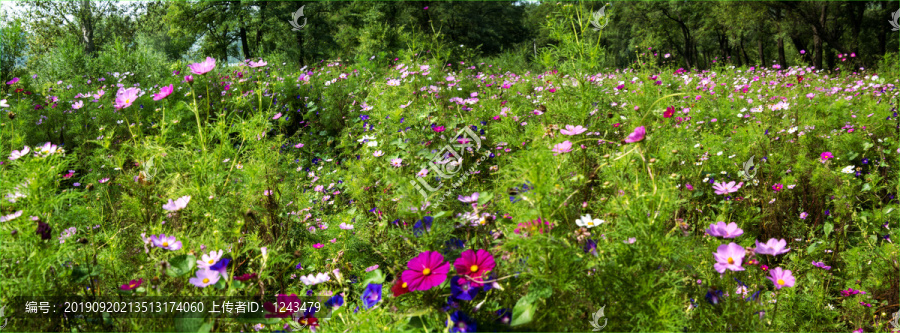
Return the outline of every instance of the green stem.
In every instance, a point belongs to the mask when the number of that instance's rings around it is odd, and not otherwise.
[[[198,134],[200,138],[200,143],[203,151],[207,150],[206,149],[205,141],[203,135],[201,123],[199,115],[199,109],[197,105],[196,98],[196,93],[192,88],[192,94],[194,107],[193,110],[195,114],[195,118],[197,123]]]

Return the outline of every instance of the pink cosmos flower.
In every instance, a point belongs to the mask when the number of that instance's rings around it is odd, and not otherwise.
[[[7,82],[6,83],[7,85],[11,85],[16,83],[19,82],[20,79],[18,77],[14,77],[14,78]]]
[[[723,244],[718,247],[716,253],[713,253],[714,257],[717,262],[714,265],[714,269],[721,274],[724,273],[726,269],[734,271],[742,271],[745,269],[741,266],[743,258],[745,255],[745,249],[739,245],[733,242],[728,244]]]
[[[800,217],[800,219],[806,219],[808,217],[808,213],[804,212],[801,212]]]
[[[779,192],[783,189],[783,185],[779,183],[777,183],[772,186],[773,191],[778,192]]]
[[[490,252],[482,249],[475,251],[470,249],[463,252],[460,257],[453,263],[458,275],[466,275],[477,281],[470,284],[475,287],[480,287],[482,284],[484,274],[494,269],[495,265],[495,261]]]
[[[468,203],[477,202],[480,193],[476,192],[469,196],[464,196],[460,195],[458,196],[458,200],[464,203]]]
[[[639,126],[630,134],[626,137],[624,141],[627,143],[633,143],[638,142],[644,139],[646,132],[646,130],[644,126]]]
[[[570,125],[566,125],[566,128],[560,130],[560,133],[564,135],[577,135],[582,133],[586,131],[586,128],[583,127],[579,125],[577,126]]]
[[[252,68],[263,67],[267,65],[267,62],[262,60],[258,62],[250,61],[248,66]]]
[[[390,163],[391,163],[392,166],[397,167],[401,167],[402,163],[402,159],[398,158],[394,158],[396,159],[392,159]]]
[[[191,83],[193,83],[194,79],[192,75],[186,75],[184,78],[185,81],[190,84]]]
[[[737,183],[734,181],[727,183],[722,182],[713,184],[713,189],[715,190],[715,194],[720,195],[724,195],[735,192],[743,186],[743,182],[735,184]]]
[[[829,159],[834,158],[833,154],[830,152],[823,152],[822,154],[821,152],[820,158],[823,163]]]
[[[214,69],[216,65],[216,60],[211,57],[207,57],[205,61],[198,63],[191,64],[188,66],[191,70],[193,74],[200,75],[206,74]]]
[[[275,115],[274,115],[272,119],[275,120],[277,120],[282,117],[282,112],[281,114],[280,112]]]
[[[84,106],[82,101],[77,101],[77,102],[72,104],[72,108],[77,110],[78,109],[79,109]]]
[[[132,87],[125,89],[121,88],[116,94],[116,98],[114,104],[115,109],[117,110],[125,108],[131,106],[134,101],[138,98],[141,91],[137,88]]]
[[[756,245],[755,253],[760,254],[770,255],[774,256],[783,254],[789,252],[791,248],[785,248],[787,242],[783,239],[779,240],[771,238],[765,244],[755,241]]]
[[[196,272],[196,277],[189,279],[189,282],[195,286],[203,288],[210,285],[217,283],[220,277],[219,272],[206,269],[201,269]]]
[[[571,151],[572,143],[568,140],[556,145],[555,145],[552,151],[554,152],[554,156],[559,154],[562,153],[566,153]]]
[[[776,291],[784,287],[793,287],[795,284],[795,279],[790,270],[784,270],[780,267],[771,270],[769,278],[775,285]]]
[[[177,240],[175,236],[167,236],[164,234],[158,235],[160,236],[155,235],[151,235],[150,238],[151,241],[154,246],[158,247],[172,251],[178,250],[182,248],[182,242]]]
[[[171,83],[170,85],[161,87],[159,93],[154,95],[153,99],[154,101],[158,101],[163,99],[172,94],[174,90],[174,87]]]
[[[23,146],[25,147],[20,151],[21,150],[13,150],[10,155],[8,160],[15,160],[27,155],[30,152],[31,148],[27,146]]]
[[[721,221],[714,224],[710,224],[709,228],[706,230],[707,234],[714,237],[731,238],[735,238],[743,234],[743,230],[739,228],[737,224],[733,222],[727,224]]]
[[[321,249],[324,245],[320,243],[317,243],[312,246],[316,249]]]
[[[443,257],[440,253],[432,251],[425,251],[409,261],[407,265],[409,269],[404,271],[401,275],[402,281],[406,282],[410,291],[427,290],[437,286],[446,280],[446,276],[449,271],[449,263],[445,262]]]
[[[186,208],[186,206],[189,202],[192,196],[184,196],[175,200],[169,199],[168,203],[163,205],[163,209],[173,212]]]
[[[436,126],[432,127],[432,129],[434,132],[443,132],[445,129],[445,127],[443,126]]]

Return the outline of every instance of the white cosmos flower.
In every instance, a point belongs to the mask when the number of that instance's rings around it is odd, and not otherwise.
[[[842,173],[851,174],[855,171],[854,170],[855,166],[854,165],[850,165],[845,167],[841,170]]]
[[[203,254],[201,258],[203,260],[197,260],[196,262],[198,267],[202,269],[207,269],[213,265],[221,259],[224,251],[220,249],[218,252],[212,251],[207,254]]]
[[[594,219],[593,220],[589,213],[576,220],[577,225],[582,227],[591,228],[596,226],[605,222],[604,220],[600,219]]]

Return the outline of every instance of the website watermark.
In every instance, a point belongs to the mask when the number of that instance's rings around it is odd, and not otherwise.
[[[441,203],[449,196],[451,191],[463,184],[477,167],[491,155],[490,149],[480,152],[481,146],[481,138],[469,127],[465,127],[454,135],[456,143],[448,144],[444,146],[430,159],[414,180],[409,181],[422,196],[426,203],[430,194],[444,188],[444,193],[434,203]],[[481,156],[461,175],[457,176],[463,168],[463,155],[469,152],[476,156]],[[432,179],[437,179],[437,184],[431,186],[425,176],[433,173]],[[451,183],[445,183],[451,179],[455,180]]]
[[[605,318],[604,318],[604,314],[605,304],[604,306],[600,308],[597,312],[593,314],[592,318],[593,319],[589,321],[589,324],[594,328],[591,330],[595,332],[603,330],[607,325],[609,319]],[[601,326],[599,323],[600,318],[604,319],[604,324]]]
[[[896,31],[900,30],[900,24],[898,24],[898,19],[900,19],[900,9],[898,9],[898,11],[892,13],[892,18],[889,22],[893,28],[891,31]]]
[[[605,11],[608,4],[605,4],[602,8],[595,12],[592,12],[592,18],[589,22],[593,27],[591,28],[595,31],[599,31],[605,27],[610,22],[609,18],[606,14]],[[600,22],[604,22],[601,24]]]
[[[305,6],[305,5],[300,7],[296,12],[292,13],[292,20],[288,22],[293,26],[292,32],[293,31],[300,31],[307,23],[307,19],[308,18],[304,17],[303,10]],[[299,25],[297,21],[301,17],[303,17],[304,21],[303,25]]]

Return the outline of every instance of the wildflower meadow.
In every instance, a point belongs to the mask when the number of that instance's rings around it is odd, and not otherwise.
[[[598,59],[612,59],[612,45],[594,41],[627,16],[622,6],[663,6],[660,12],[705,4],[655,3],[605,5],[581,2],[517,4],[563,20],[565,32],[544,27],[559,44],[537,50],[529,38],[523,57],[453,45],[447,31],[407,39],[401,47],[337,57],[298,61],[248,27],[248,35],[263,44],[248,58],[238,37],[221,55],[213,35],[176,57],[151,58],[122,38],[102,39],[94,56],[70,39],[4,69],[0,113],[0,300],[5,331],[267,332],[724,331],[898,332],[900,217],[900,117],[897,110],[900,80],[896,47],[877,57],[816,47],[838,61],[828,69],[806,56],[807,49],[789,49],[789,59],[741,62],[722,55],[703,64],[666,39],[647,39],[630,50],[631,63],[596,66]],[[158,2],[172,35],[180,15],[204,15],[203,3]],[[411,15],[452,12],[447,2],[426,5],[402,3]],[[37,51],[44,35],[24,33],[40,27],[19,19],[31,53]],[[303,4],[286,2],[277,26],[289,36],[291,15]],[[317,29],[315,11],[336,3],[307,4],[308,29]],[[265,13],[255,1],[244,13],[255,20]],[[22,10],[36,16],[44,4],[30,4]],[[107,15],[103,27],[115,27],[117,14]],[[314,30],[295,32],[309,39],[324,33]],[[67,67],[62,59],[70,56],[84,66]],[[236,25],[214,31],[244,31]]]

